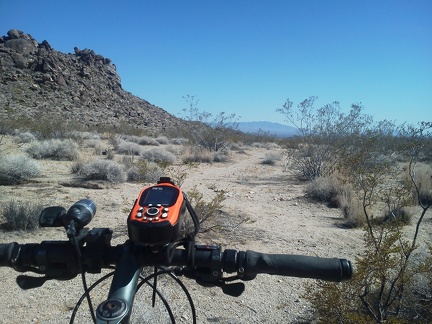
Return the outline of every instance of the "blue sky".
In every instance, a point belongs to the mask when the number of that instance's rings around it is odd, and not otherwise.
[[[199,108],[215,114],[219,112],[234,113],[244,121],[261,121],[284,122],[284,117],[274,111],[288,98],[297,103],[310,96],[318,96],[317,107],[337,100],[347,112],[352,103],[363,103],[365,113],[373,115],[376,121],[385,119],[414,124],[420,121],[432,120],[432,0],[397,1],[301,0],[241,0],[101,1],[81,0],[67,1],[51,0],[39,1],[17,0],[0,0],[0,34],[5,36],[9,29],[15,28],[30,34],[40,42],[47,40],[54,49],[73,54],[73,47],[93,49],[97,53],[112,59],[121,78],[124,89],[178,116],[187,105],[182,96],[193,95],[199,99]]]

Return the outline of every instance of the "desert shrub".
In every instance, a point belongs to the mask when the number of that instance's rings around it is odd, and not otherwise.
[[[141,145],[150,146],[158,146],[162,143],[157,140],[157,139],[147,136],[144,136],[137,138],[137,143]]]
[[[256,148],[263,148],[264,146],[265,145],[261,142],[252,142],[250,145],[251,147]]]
[[[189,191],[187,191],[187,196],[198,217],[200,224],[207,220],[209,220],[217,215],[218,212],[222,209],[226,196],[225,192],[221,191],[217,192],[215,196],[209,201],[205,201],[203,194],[197,190],[196,186]]]
[[[165,168],[164,173],[165,175],[169,177],[174,184],[180,187],[182,186],[188,175],[189,170],[198,166],[194,163],[183,163],[181,164],[177,164],[171,165]]]
[[[33,133],[29,132],[24,132],[16,135],[16,139],[17,139],[19,143],[29,143],[38,139],[36,137]]]
[[[93,132],[84,131],[80,131],[72,130],[73,131],[68,131],[66,135],[67,135],[68,138],[72,138],[76,140],[76,141],[85,140],[96,140],[94,141],[100,140],[103,138],[102,134],[95,131]]]
[[[161,164],[166,165],[172,164],[176,162],[176,158],[174,154],[170,152],[163,148],[159,148],[155,147],[144,151],[143,151],[141,155],[143,159]]]
[[[189,149],[182,153],[182,162],[186,164],[191,163],[221,163],[226,162],[229,158],[229,151],[227,150],[211,151],[207,149],[199,147],[189,147]]]
[[[219,150],[221,151],[213,152],[213,162],[219,163],[223,163],[228,161],[229,157],[229,151],[227,150]]]
[[[157,163],[144,160],[145,159],[141,159],[137,162],[133,163],[127,171],[127,177],[128,181],[133,182],[157,182],[162,175],[163,177],[163,170]]]
[[[95,155],[102,155],[102,154],[107,152],[107,149],[105,145],[102,140],[98,139],[88,139],[84,140],[84,145],[87,147],[94,148],[95,152]]]
[[[265,142],[264,145],[265,148],[269,150],[271,150],[280,149],[280,145],[274,142]]]
[[[27,202],[25,203],[21,203],[11,200],[5,206],[3,210],[3,218],[6,222],[2,226],[5,230],[16,231],[33,231],[39,227],[39,216],[43,208],[41,204],[35,204]]]
[[[71,173],[74,174],[79,174],[83,168],[83,167],[86,163],[82,160],[80,159],[78,159],[72,164],[71,169]]]
[[[189,126],[181,130],[188,139],[190,144],[194,146],[200,146],[211,151],[217,151],[226,149],[235,139],[238,135],[238,125],[237,121],[238,117],[234,114],[228,115],[224,112],[214,115],[211,113],[204,111],[200,111],[198,108],[198,100],[193,96],[188,95],[183,97],[187,103],[188,107],[183,109],[185,115],[184,119],[189,122]]]
[[[378,221],[385,222],[397,222],[401,224],[407,225],[411,223],[412,218],[412,214],[405,208],[400,207],[391,210],[387,210],[384,214],[384,216]]]
[[[365,221],[364,251],[356,260],[356,271],[353,280],[343,284],[320,284],[318,289],[314,287],[308,291],[307,298],[317,310],[319,320],[324,323],[409,323],[415,319],[416,323],[431,323],[432,319],[430,310],[431,300],[430,296],[424,296],[416,287],[417,274],[430,271],[432,265],[431,248],[426,262],[418,263],[415,257],[418,250],[425,247],[425,241],[420,239],[426,214],[431,205],[422,203],[421,199],[416,200],[418,214],[412,227],[400,226],[412,218],[405,209],[413,200],[408,198],[410,190],[414,190],[415,196],[420,197],[422,188],[421,179],[417,177],[418,162],[422,155],[423,143],[431,134],[427,132],[432,128],[432,123],[421,123],[420,128],[411,130],[410,135],[406,137],[405,153],[410,160],[407,172],[411,182],[401,181],[395,176],[398,171],[396,166],[379,156],[375,151],[367,152],[370,147],[366,147],[347,157],[352,162],[350,175],[357,193]],[[375,217],[378,210],[382,210],[384,206],[389,212],[382,218]],[[424,283],[430,287],[430,278],[425,277]]]
[[[114,183],[118,183],[125,182],[127,178],[126,173],[121,165],[113,161],[109,160],[96,160],[86,163],[76,163],[74,167],[72,168],[72,172],[82,176],[84,180],[101,180],[110,182]]]
[[[25,150],[29,155],[36,159],[42,159],[65,160],[75,160],[78,156],[78,147],[77,143],[71,140],[67,139],[63,140],[59,139],[50,139],[52,140],[39,141],[31,143]]]
[[[166,145],[170,143],[169,139],[165,136],[159,136],[154,140],[158,141],[156,142],[162,145]]]
[[[170,144],[177,145],[186,145],[188,143],[188,139],[186,138],[172,138],[169,140]]]
[[[0,158],[0,185],[5,185],[18,184],[23,182],[29,179],[36,177],[40,174],[40,170],[37,162],[30,158],[26,156],[20,155],[15,156],[6,156]]]
[[[231,143],[229,146],[229,150],[241,153],[244,153],[245,151],[245,147],[239,143]]]
[[[183,163],[213,163],[213,157],[214,157],[213,153],[208,150],[201,149],[195,148],[190,148],[188,151],[183,153],[182,158]]]
[[[423,313],[421,318],[418,311],[415,317],[411,312],[422,307],[425,311],[429,306],[423,307],[422,302],[424,296],[419,295],[414,278],[420,273],[431,269],[432,263],[430,259],[420,264],[407,263],[409,257],[417,248],[404,239],[396,224],[387,223],[374,230],[374,234],[366,233],[365,238],[365,249],[361,256],[356,259],[356,270],[353,280],[341,284],[318,282],[318,290],[317,285],[309,286],[305,297],[311,302],[318,315],[318,323],[409,323],[414,317],[417,323],[429,323],[432,319],[430,312]],[[431,298],[426,296],[426,302],[431,303]],[[378,243],[374,238],[373,234],[380,238]],[[417,293],[406,294],[416,290]]]
[[[115,151],[113,149],[109,148],[105,150],[106,154],[106,159],[109,160],[114,160],[115,155]]]
[[[140,144],[132,142],[126,141],[119,139],[115,146],[115,150],[118,154],[135,155],[140,156],[143,152],[143,148]]]
[[[280,154],[272,152],[267,152],[264,157],[262,161],[261,160],[261,164],[267,165],[271,165],[273,166],[278,162],[276,161],[280,161],[281,157]]]
[[[134,143],[145,146],[159,146],[161,143],[155,138],[147,136],[126,135],[122,135],[121,138],[125,141]]]

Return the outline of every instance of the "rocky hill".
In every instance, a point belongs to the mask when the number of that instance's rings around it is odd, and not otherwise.
[[[142,99],[137,97],[122,89],[121,79],[110,59],[96,53],[92,50],[74,48],[74,53],[65,54],[52,48],[49,43],[45,40],[40,43],[30,35],[18,30],[12,29],[4,36],[0,37],[0,120],[23,117],[36,118],[44,117],[54,120],[63,120],[90,127],[99,124],[109,127],[122,127],[126,125],[155,132],[160,132],[180,126],[183,121]]]

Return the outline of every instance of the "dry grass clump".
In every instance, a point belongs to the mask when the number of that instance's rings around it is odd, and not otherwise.
[[[281,155],[277,152],[267,152],[261,162],[261,164],[274,166],[277,162],[281,160]]]
[[[329,177],[318,177],[313,180],[309,182],[305,189],[305,193],[307,197],[315,201],[325,203],[330,207],[337,208],[341,207],[341,203],[339,199],[344,189],[343,187],[337,179]]]
[[[353,189],[347,184],[345,184],[333,177],[318,177],[311,181],[305,188],[305,193],[307,197],[317,202],[324,203],[331,208],[340,208],[345,220],[345,226],[353,228],[363,227],[366,222],[362,204],[355,195]]]
[[[77,174],[83,178],[83,180],[100,180],[107,181],[113,183],[121,183],[126,181],[127,177],[126,173],[122,165],[110,160],[104,160],[101,159],[85,163],[81,161],[77,161],[72,168],[72,173]]]
[[[36,161],[26,156],[22,155],[11,155],[9,156],[5,156],[0,158],[0,185],[8,185],[19,184],[24,182],[32,178],[36,177],[40,174],[40,170],[39,166]]]
[[[43,208],[43,206],[39,204],[35,204],[27,202],[25,203],[20,203],[12,200],[4,206],[2,217],[5,221],[5,223],[1,225],[3,229],[11,231],[32,231],[38,229],[39,225],[39,216]]]

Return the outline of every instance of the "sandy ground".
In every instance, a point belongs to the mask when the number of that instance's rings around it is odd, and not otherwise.
[[[198,239],[200,243],[219,244],[226,248],[272,253],[300,254],[325,257],[333,257],[353,259],[360,252],[362,231],[342,228],[336,225],[342,220],[339,210],[308,202],[303,196],[303,185],[283,171],[282,160],[273,166],[261,164],[268,150],[264,148],[249,148],[241,153],[232,153],[229,163],[203,164],[191,170],[181,189],[187,191],[196,186],[208,200],[218,191],[223,190],[228,194],[219,220],[221,228],[201,234]],[[218,287],[202,287],[190,280],[183,280],[191,294],[196,306],[198,323],[307,323],[311,321],[311,309],[302,295],[306,284],[313,284],[314,280],[265,275],[258,275],[255,280],[246,282],[246,291],[239,297],[226,296]],[[2,203],[8,200],[41,202],[44,206],[57,205],[68,207],[85,196],[95,201],[99,210],[90,227],[111,227],[115,232],[113,244],[123,243],[126,238],[126,217],[143,185],[127,183],[98,189],[77,188],[63,185],[71,181],[70,167],[72,162],[39,161],[43,169],[43,176],[34,182],[19,186],[0,186],[0,199]],[[1,298],[0,323],[68,323],[73,306],[82,293],[80,277],[69,281],[50,281],[40,288],[23,292],[15,283],[16,271],[1,267],[0,276],[2,289]],[[38,242],[49,239],[65,239],[63,229],[41,229],[34,233],[0,233],[0,242]],[[173,307],[179,308],[178,323],[189,323],[191,316],[180,292],[173,294],[172,290],[166,294],[174,298]],[[138,309],[148,309],[149,297],[139,295],[135,304]],[[109,286],[106,282],[97,294],[105,296]],[[155,314],[161,324],[167,321],[159,314]],[[159,311],[149,309],[147,319]],[[274,154],[283,154],[282,149],[271,149]],[[92,282],[100,276],[89,276],[88,281]],[[90,320],[80,318],[77,322],[86,323]],[[204,223],[203,228],[209,227]]]

